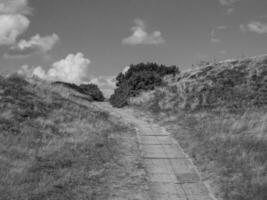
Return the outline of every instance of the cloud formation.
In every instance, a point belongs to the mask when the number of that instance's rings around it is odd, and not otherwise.
[[[28,5],[28,0],[0,0],[0,28],[1,26],[0,33],[0,45],[12,45],[16,42],[17,38],[27,30],[29,26],[30,22],[26,15],[30,14],[31,10],[29,6]]]
[[[267,23],[260,22],[258,21],[253,21],[255,22],[251,22],[245,25],[244,24],[240,26],[241,30],[245,32],[247,32],[247,31],[256,33],[261,34],[267,34]]]
[[[103,93],[106,98],[108,98],[113,94],[114,90],[116,87],[116,80],[114,76],[100,76],[98,77],[94,77],[94,78],[90,80],[90,83],[98,85],[98,86]]]
[[[16,15],[18,14],[23,15],[27,15],[31,13],[31,9],[28,4],[28,0],[0,0],[0,14],[12,14]]]
[[[41,79],[44,79],[50,81],[62,81],[66,82],[79,84],[82,83],[86,77],[87,79],[89,66],[91,62],[89,59],[85,58],[83,54],[82,53],[78,53],[76,54],[70,54],[65,58],[52,64],[52,67],[47,71],[46,71],[40,66],[33,68],[35,67],[30,67],[26,65],[22,66],[22,67],[18,72],[23,75],[30,77],[35,76]]]
[[[6,58],[14,58],[23,57],[33,54],[31,53],[41,52],[45,53],[52,49],[59,39],[58,35],[54,34],[48,36],[42,37],[38,34],[34,36],[27,41],[25,40],[21,40],[17,42],[18,37],[28,30],[30,24],[30,20],[28,19],[27,15],[31,14],[32,9],[30,8],[28,0],[0,0],[0,46],[9,46],[9,51],[3,56]]]
[[[17,37],[23,33],[28,29],[30,22],[28,18],[22,15],[11,15],[7,14],[5,15],[0,15],[0,45],[11,45],[15,43],[17,39]]]
[[[133,45],[143,44],[150,45],[155,45],[164,43],[165,41],[160,31],[155,31],[151,33],[146,32],[147,26],[144,21],[140,19],[136,19],[135,21],[134,19],[135,27],[134,25],[131,29],[133,32],[134,33],[130,36],[122,40],[123,45],[124,44]]]
[[[53,49],[53,47],[57,44],[59,40],[59,36],[58,35],[54,33],[54,34],[42,37],[38,34],[32,37],[27,41],[23,39],[24,40],[21,40],[10,48],[9,52],[6,55],[6,57],[14,57],[27,56],[38,52],[45,53]]]
[[[100,77],[96,77],[90,80],[90,83],[92,83],[102,87],[110,87],[114,88],[116,85],[115,77],[113,76],[98,76]]]
[[[128,66],[124,67],[124,69],[122,70],[122,74],[125,75],[128,71],[130,68],[130,66]]]

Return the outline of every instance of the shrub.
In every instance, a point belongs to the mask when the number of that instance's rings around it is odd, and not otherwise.
[[[15,84],[19,86],[24,86],[29,84],[23,77],[17,74],[13,74],[9,76],[6,80],[6,82],[7,82],[14,85]],[[4,80],[3,78],[2,80]]]
[[[117,83],[116,84],[117,88],[115,89],[114,93],[110,98],[110,103],[115,107],[123,107],[128,105],[128,101],[130,97],[134,97],[140,94],[141,91],[146,91],[156,89],[154,88],[163,85],[163,77],[167,75],[175,75],[180,72],[177,66],[172,66],[168,67],[163,65],[159,65],[155,63],[141,63],[136,65],[131,65],[129,69],[126,73],[120,73],[116,79]]]
[[[91,96],[94,99],[92,100],[99,101],[104,101],[104,99],[105,99],[103,94],[100,89],[99,89],[97,85],[93,84],[82,84],[78,87],[80,87],[84,94]]]
[[[128,105],[128,98],[130,95],[130,88],[129,90],[128,85],[125,85],[120,87],[116,89],[115,88],[114,94],[112,94],[109,100],[112,106],[119,108],[121,108]]]
[[[62,86],[69,88],[78,92],[82,94],[88,95],[89,96],[95,101],[104,101],[104,96],[100,89],[99,89],[97,85],[93,84],[82,84],[78,86],[78,85],[71,83],[69,83],[57,81],[52,84],[60,85],[64,85]]]

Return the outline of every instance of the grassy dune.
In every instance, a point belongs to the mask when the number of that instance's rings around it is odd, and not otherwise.
[[[267,155],[267,112],[263,110],[250,110],[241,115],[235,115],[227,113],[209,113],[205,112],[193,113],[187,113],[181,112],[173,117],[161,116],[160,120],[162,124],[168,128],[178,140],[182,146],[190,155],[201,170],[203,174],[203,178],[209,182],[218,196],[225,200],[262,200],[267,199],[267,165],[266,161]]]
[[[200,170],[204,179],[211,187],[218,199],[227,200],[263,200],[267,199],[267,164],[266,160],[267,156],[267,108],[255,109],[249,109],[241,113],[231,113],[224,111],[217,112],[207,111],[199,111],[193,112],[182,110],[177,112],[167,111],[154,111],[160,107],[151,103],[150,113],[147,113],[159,123],[170,131],[184,149],[191,157]],[[146,94],[144,98],[149,98],[150,94]],[[146,110],[142,107],[142,111]]]
[[[139,156],[134,130],[122,124],[104,112],[98,110],[87,101],[69,95],[63,90],[59,93],[57,88],[52,89],[52,85],[38,84],[30,84],[19,77],[11,77],[7,79],[0,78],[0,200],[7,200],[35,200],[50,199],[61,200],[73,199],[77,200],[88,199],[147,199],[145,174]]]
[[[194,160],[195,163],[201,170],[205,180],[209,183],[217,194],[219,199],[228,200],[267,200],[267,165],[266,161],[267,155],[267,80],[267,55],[257,57],[228,61],[217,63],[204,65],[184,72],[173,78],[166,77],[166,86],[161,87],[149,92],[143,92],[140,96],[130,99],[130,104],[142,110],[147,110],[160,123],[168,128]]]

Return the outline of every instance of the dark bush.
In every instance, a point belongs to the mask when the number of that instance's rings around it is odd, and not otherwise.
[[[94,99],[92,100],[99,101],[104,101],[104,99],[105,99],[103,94],[97,85],[93,84],[82,84],[78,87],[80,87],[84,94],[91,96]]]
[[[156,87],[163,85],[163,77],[167,75],[175,75],[180,72],[178,67],[174,66],[167,67],[163,65],[159,65],[155,63],[142,63],[135,65],[131,65],[129,69],[126,73],[120,73],[116,78],[116,84],[117,88],[115,89],[114,93],[110,98],[110,103],[115,107],[125,107],[128,103],[128,99],[135,96],[139,95],[141,91],[153,90]]]
[[[114,94],[112,94],[109,100],[112,106],[119,108],[121,108],[128,105],[128,99],[130,95],[130,91],[131,91],[128,87],[128,85],[123,85],[125,86],[117,87],[119,88],[115,89]]]
[[[104,96],[100,89],[99,89],[97,85],[93,84],[82,84],[78,86],[78,85],[71,83],[69,83],[57,81],[52,84],[59,85],[63,85],[65,87],[69,88],[78,92],[82,94],[90,96],[94,101],[104,101]]]
[[[22,86],[28,85],[29,83],[25,80],[26,79],[18,74],[13,74],[11,75],[8,77],[7,77],[6,81],[10,83],[10,84],[14,84]]]

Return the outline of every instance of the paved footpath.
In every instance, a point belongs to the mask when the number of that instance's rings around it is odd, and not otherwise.
[[[113,108],[107,103],[96,104],[101,108],[113,114],[122,118],[126,122],[134,125],[137,130],[137,135],[145,165],[149,178],[150,182],[151,196],[153,200],[211,200],[215,199],[201,180],[201,176],[189,157],[182,149],[175,139],[163,128],[149,121],[141,116],[135,116],[133,111],[130,109],[117,109]]]

